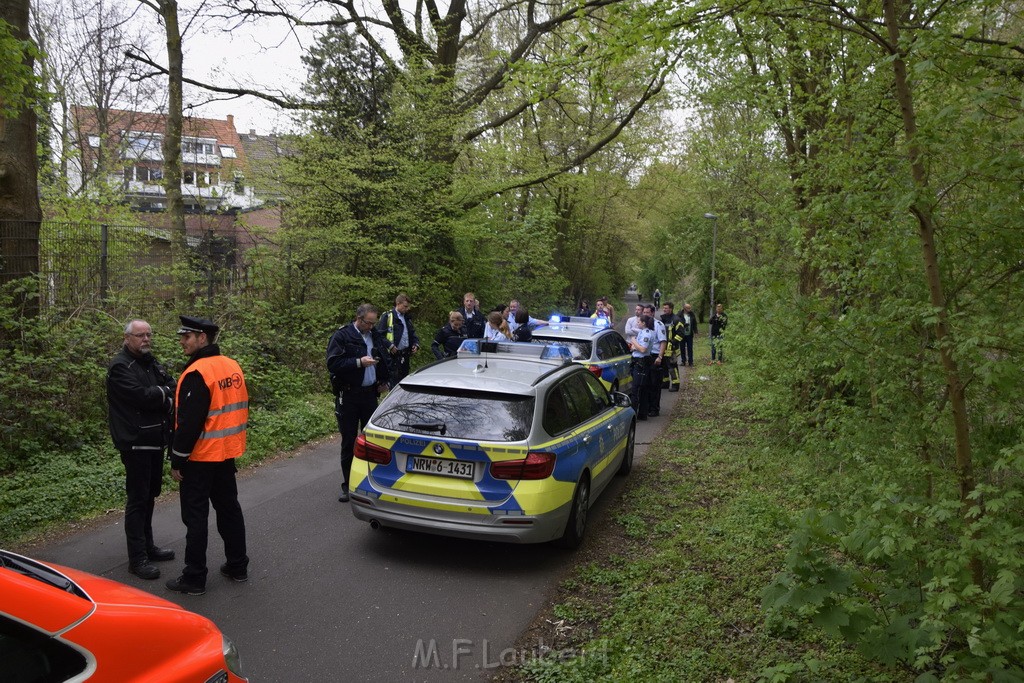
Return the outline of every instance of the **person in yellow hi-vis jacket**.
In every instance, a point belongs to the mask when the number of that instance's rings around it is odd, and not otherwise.
[[[248,414],[248,393],[243,373],[237,362],[221,354],[216,342],[219,326],[207,319],[180,315],[179,343],[189,359],[177,383],[175,431],[170,455],[172,476],[180,485],[180,500],[182,520],[186,527],[185,568],[180,576],[167,582],[167,589],[191,595],[202,595],[206,591],[209,507],[212,503],[217,515],[217,528],[223,540],[226,560],[219,572],[229,579],[240,582],[248,580],[245,525],[237,493],[235,460],[245,452]]]

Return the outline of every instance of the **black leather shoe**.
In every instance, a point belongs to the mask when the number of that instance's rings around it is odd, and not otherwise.
[[[348,489],[343,488],[339,496],[338,501],[341,502],[349,502],[350,498]]]
[[[237,582],[246,582],[248,579],[248,575],[246,570],[238,571],[233,571],[228,567],[227,563],[220,565],[220,573],[225,577]]]
[[[184,576],[180,576],[166,582],[166,586],[169,590],[189,595],[201,596],[206,592],[205,586],[191,583],[185,580]]]
[[[158,562],[175,560],[175,551],[171,549],[165,549],[154,546],[147,551],[148,558],[150,562]]]
[[[134,565],[129,565],[129,572],[145,580],[154,580],[160,577],[160,569],[147,562],[142,564]]]

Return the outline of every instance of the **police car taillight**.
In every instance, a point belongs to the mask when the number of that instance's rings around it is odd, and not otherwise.
[[[595,365],[593,366],[589,366],[588,369],[596,378],[601,379],[604,370],[600,367]]]
[[[494,479],[517,480],[537,480],[547,478],[552,474],[555,464],[555,453],[543,452],[530,452],[525,459],[492,462],[490,466],[490,474]]]
[[[367,442],[364,435],[360,434],[357,438],[354,449],[354,457],[366,461],[384,465],[390,464],[391,460],[391,454],[390,450]]]

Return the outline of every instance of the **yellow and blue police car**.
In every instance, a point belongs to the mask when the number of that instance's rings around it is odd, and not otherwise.
[[[351,505],[354,516],[376,528],[384,526],[473,539],[529,543],[556,541],[571,549],[583,541],[590,506],[617,473],[625,476],[633,465],[636,418],[626,394],[610,394],[593,373],[573,361],[563,345],[466,340],[456,357],[431,363],[403,379],[381,403],[357,441],[351,475]]]
[[[621,391],[628,393],[632,385],[631,366],[631,352],[625,340],[620,333],[609,327],[607,318],[566,317],[552,315],[546,326],[536,329],[531,336],[535,344],[556,342],[568,348],[574,361],[585,366],[592,373],[612,392]]]

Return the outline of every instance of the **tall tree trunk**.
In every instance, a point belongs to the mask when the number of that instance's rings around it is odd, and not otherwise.
[[[184,206],[181,188],[182,178],[182,165],[181,144],[183,121],[183,60],[182,43],[178,18],[177,0],[160,0],[159,8],[165,26],[168,63],[168,110],[162,149],[164,165],[164,183],[167,200],[166,211],[172,234],[172,258],[174,266],[175,293],[179,302],[183,302],[188,290],[191,270],[188,266],[186,233],[184,215]]]
[[[41,212],[38,191],[37,118],[32,108],[26,105],[11,118],[0,117],[0,284],[25,276],[36,274],[39,269],[39,235]],[[30,0],[0,0],[0,18],[11,26],[14,37],[20,40],[28,40],[29,12]],[[38,298],[29,296],[19,302],[25,315],[38,315]],[[24,54],[23,62],[31,72],[34,60],[30,54]]]
[[[916,192],[910,208],[918,223],[918,231],[924,259],[925,275],[931,303],[938,315],[935,327],[936,341],[946,378],[949,400],[953,419],[956,453],[956,471],[959,487],[961,510],[966,521],[971,507],[977,503],[970,498],[976,486],[973,470],[969,425],[964,385],[959,371],[958,364],[952,353],[953,339],[949,329],[946,303],[935,240],[935,225],[931,199],[936,195],[930,188],[924,161],[924,152],[917,138],[917,123],[912,88],[907,75],[906,54],[900,46],[899,17],[895,0],[883,0],[883,12],[891,48],[894,54],[893,66],[895,91],[902,115],[912,179]],[[970,567],[975,584],[982,585],[984,576],[980,560],[972,555]]]

